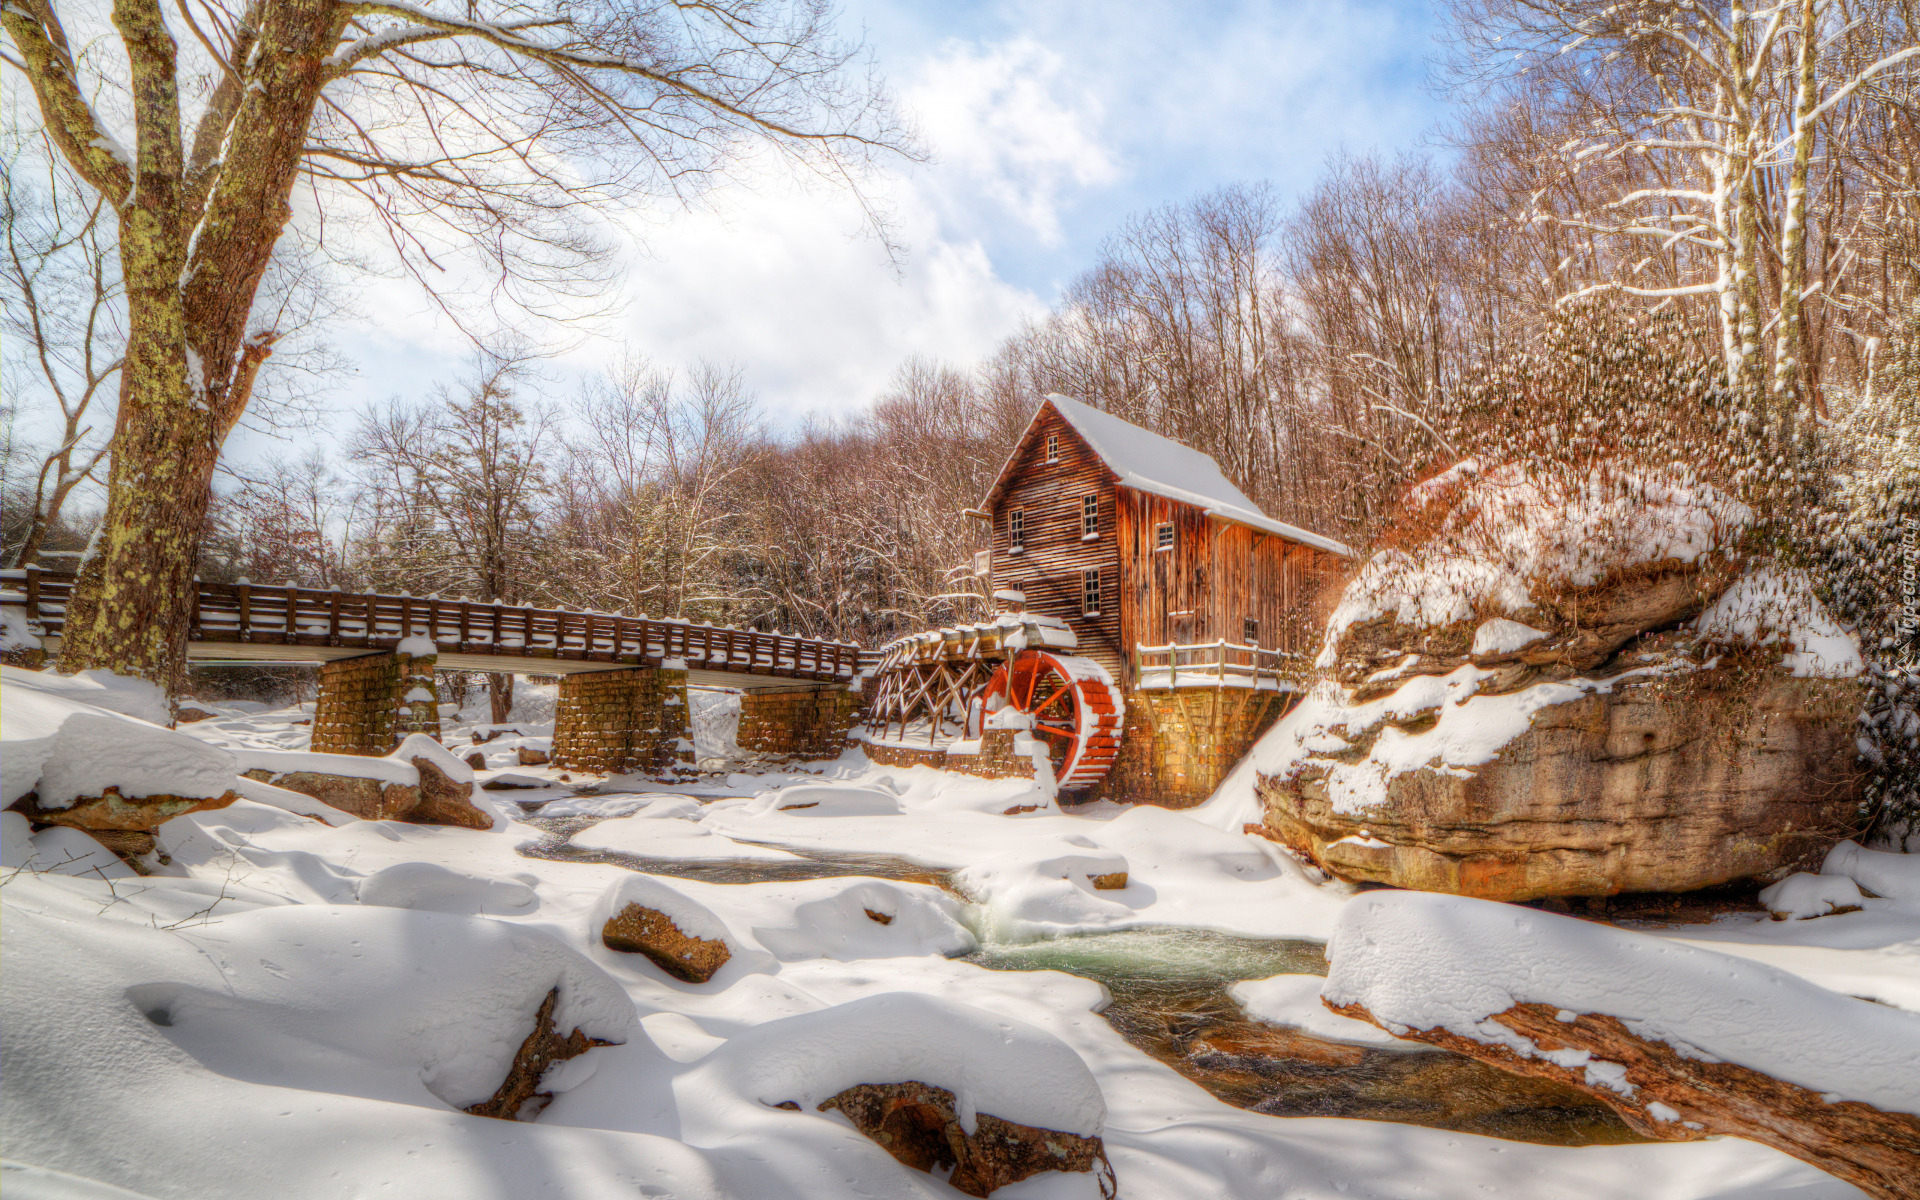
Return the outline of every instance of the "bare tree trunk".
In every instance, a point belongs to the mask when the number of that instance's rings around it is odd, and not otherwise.
[[[486,674],[491,713],[491,722],[496,725],[504,724],[509,721],[513,704],[513,696],[515,677],[512,673],[493,672]]]

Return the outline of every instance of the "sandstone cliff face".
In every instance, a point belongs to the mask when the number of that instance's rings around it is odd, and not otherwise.
[[[1536,708],[1523,732],[1499,748],[1496,758],[1468,768],[1439,762],[1384,777],[1384,802],[1360,808],[1342,802],[1331,764],[1310,762],[1260,783],[1267,827],[1274,837],[1348,879],[1507,900],[1644,891],[1682,891],[1804,867],[1850,830],[1857,798],[1850,724],[1860,693],[1854,681],[1791,678],[1750,663],[1635,680]],[[1364,761],[1395,726],[1384,722],[1354,740],[1338,757]]]
[[[1444,624],[1403,623],[1393,612],[1336,626],[1316,692],[1268,736],[1258,789],[1270,835],[1346,879],[1505,900],[1695,889],[1749,877],[1774,877],[1810,863],[1851,830],[1859,791],[1851,725],[1864,689],[1845,660],[1852,649],[1802,586],[1776,586],[1777,576],[1739,572],[1716,554],[1640,563],[1583,587],[1560,590],[1507,617],[1482,612]],[[1816,630],[1829,659],[1812,654]]]

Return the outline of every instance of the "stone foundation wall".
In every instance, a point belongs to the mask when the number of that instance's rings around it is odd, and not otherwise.
[[[736,744],[744,751],[767,756],[802,759],[827,759],[837,757],[847,745],[849,732],[860,717],[863,697],[841,687],[815,688],[748,692],[743,694]]]
[[[692,771],[694,764],[684,670],[630,669],[563,675],[560,681],[551,756],[555,766],[601,774],[638,773],[660,778]]]
[[[1033,779],[1035,772],[1032,757],[1015,749],[1016,732],[1008,730],[989,730],[982,736],[980,752],[950,754],[942,749],[907,747],[871,742],[861,742],[871,761],[879,765],[901,767],[924,765],[979,777],[997,779],[1014,778]]]
[[[1127,695],[1120,753],[1110,773],[1088,795],[1087,799],[1108,799],[1128,803],[1149,803],[1178,810],[1202,803],[1244,754],[1295,702],[1298,693],[1240,688],[1143,689]]]
[[[385,756],[409,733],[422,732],[437,739],[441,733],[434,677],[435,657],[380,653],[322,663],[310,748],[313,752]],[[423,687],[434,699],[408,702],[404,698]]]

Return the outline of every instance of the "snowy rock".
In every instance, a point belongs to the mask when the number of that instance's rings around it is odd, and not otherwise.
[[[1467,665],[1444,677],[1417,676],[1386,695],[1366,702],[1326,680],[1258,742],[1250,756],[1266,829],[1278,841],[1346,879],[1509,900],[1640,891],[1685,891],[1811,864],[1851,827],[1858,783],[1849,724],[1859,699],[1854,681],[1798,679],[1733,670],[1668,670],[1657,664],[1604,679],[1538,683],[1513,693],[1486,693],[1496,674]]]
[[[1757,898],[1776,920],[1813,918],[1838,912],[1853,911],[1863,907],[1864,898],[1857,884],[1848,877],[1797,873],[1762,890]]]
[[[1551,486],[1510,470],[1463,465],[1410,497],[1407,528],[1424,532],[1406,548],[1380,552],[1346,588],[1328,625],[1320,684],[1257,743],[1236,786],[1257,791],[1266,830],[1280,843],[1346,879],[1510,900],[1637,891],[1682,891],[1809,866],[1850,827],[1860,784],[1851,725],[1862,694],[1857,646],[1827,615],[1801,575],[1761,566],[1741,572],[1732,541],[1750,514],[1710,488]]]
[[[368,820],[391,820],[489,830],[496,825],[495,815],[473,804],[475,771],[430,737],[413,733],[386,758],[250,749],[236,755],[246,777],[282,790],[312,797],[330,808]]]
[[[1429,1048],[1421,1042],[1396,1037],[1370,1022],[1342,1016],[1328,1010],[1320,998],[1325,979],[1315,975],[1289,974],[1264,979],[1239,981],[1228,986],[1229,995],[1252,1020],[1297,1030],[1319,1038],[1400,1051],[1421,1051]]]
[[[964,1128],[957,1112],[954,1094],[946,1089],[910,1081],[890,1084],[857,1084],[820,1103],[819,1111],[837,1110],[902,1163],[914,1169],[943,1176],[952,1188],[969,1196],[986,1197],[1003,1187],[1047,1171],[1103,1173],[1100,1183],[1106,1195],[1118,1191],[1101,1139],[1014,1123],[988,1113],[979,1113],[971,1130]]]
[[[977,949],[977,940],[962,922],[962,905],[954,897],[934,888],[875,880],[824,880],[812,885],[829,893],[794,903],[786,920],[753,925],[752,938],[783,962],[822,958],[844,961],[935,954],[954,957]]]
[[[86,828],[148,830],[181,813],[223,807],[237,799],[234,758],[229,752],[119,708],[164,715],[164,705],[155,711],[151,686],[95,672],[69,678],[0,666],[0,803],[19,809],[35,821]]]
[[[620,880],[602,896],[592,920],[600,941],[611,950],[644,955],[664,972],[684,982],[704,984],[733,957],[734,941],[723,919],[709,909],[655,878],[636,875]]]
[[[1332,1010],[1521,1073],[1567,1082],[1610,1105],[1637,1131],[1654,1138],[1687,1140],[1715,1133],[1757,1140],[1800,1158],[1880,1198],[1908,1197],[1920,1147],[1920,1015],[1842,995],[1772,966],[1657,937],[1502,904],[1406,892],[1373,892],[1348,902],[1327,949],[1331,969],[1322,996]]]
[[[704,1058],[677,1086],[688,1094],[731,1095],[766,1108],[789,1108],[805,1114],[835,1108],[905,1164],[923,1170],[952,1171],[948,1183],[970,1195],[984,1196],[997,1188],[1045,1170],[1095,1171],[1106,1166],[1100,1140],[1107,1108],[1092,1074],[1075,1050],[1051,1034],[1014,1019],[921,993],[891,992],[760,1024],[736,1035]]]

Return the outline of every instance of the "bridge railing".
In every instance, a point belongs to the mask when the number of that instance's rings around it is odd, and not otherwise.
[[[431,637],[439,652],[610,664],[674,662],[695,668],[835,681],[849,680],[878,657],[852,644],[681,621],[445,599],[356,593],[288,586],[210,583],[197,581],[188,639],[202,643],[394,649],[407,637]],[[28,568],[0,572],[0,604],[19,605],[46,636],[61,636],[74,575]]]

